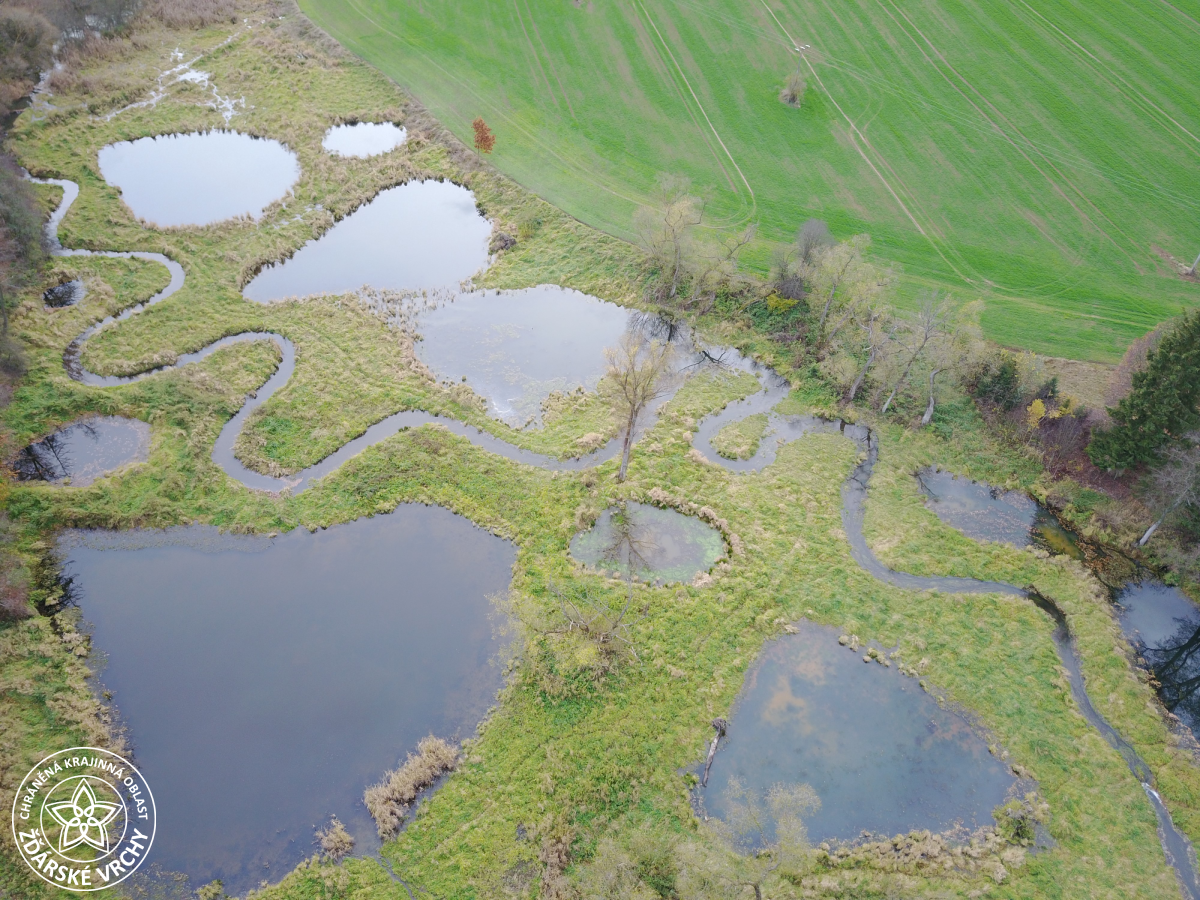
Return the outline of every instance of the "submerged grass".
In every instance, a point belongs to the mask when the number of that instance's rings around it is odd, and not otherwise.
[[[62,370],[61,349],[83,326],[160,288],[162,268],[146,262],[56,260],[47,285],[70,270],[99,285],[77,308],[47,311],[32,293],[14,320],[31,366],[2,417],[13,447],[87,412],[129,414],[152,424],[149,462],[83,489],[7,483],[5,507],[14,524],[13,546],[32,564],[62,527],[128,528],[201,521],[239,532],[323,527],[417,502],[445,506],[518,545],[513,586],[531,604],[555,607],[552,584],[585,590],[598,602],[622,603],[627,586],[583,571],[567,554],[583,512],[663,492],[712,509],[739,538],[741,551],[717,567],[710,587],[632,587],[646,616],[630,628],[638,656],[604,677],[567,655],[545,657],[541,668],[520,661],[478,737],[465,742],[460,766],[381,853],[404,882],[440,897],[532,896],[550,859],[586,865],[601,838],[636,834],[662,843],[695,827],[682,771],[702,758],[713,717],[726,714],[761,644],[800,615],[891,646],[980,719],[1006,750],[1039,779],[1057,847],[1032,857],[998,886],[981,871],[931,879],[912,874],[820,869],[789,890],[844,896],[973,895],[1017,897],[1166,896],[1175,891],[1142,790],[1119,757],[1076,712],[1053,650],[1050,621],[1022,598],[905,592],[877,582],[855,566],[840,526],[840,485],[857,460],[857,448],[839,435],[813,435],[781,448],[776,463],[760,474],[736,475],[698,459],[690,441],[698,419],[755,389],[749,376],[705,375],[688,380],[635,449],[627,483],[614,482],[615,462],[591,472],[557,474],[516,465],[434,426],[406,430],[364,452],[299,496],[260,494],[231,482],[209,459],[220,427],[278,366],[279,354],[268,342],[232,346],[196,365],[109,390],[72,383]],[[409,177],[447,177],[472,187],[482,210],[520,240],[480,280],[498,288],[557,282],[624,303],[636,298],[639,258],[628,246],[589,229],[476,163],[380,74],[332,50],[287,10],[247,0],[239,24],[192,32],[148,29],[122,54],[96,62],[112,92],[55,97],[59,109],[40,122],[19,120],[11,141],[22,162],[37,174],[73,178],[83,191],[61,229],[65,245],[163,251],[184,265],[188,283],[176,296],[93,339],[84,358],[97,371],[135,371],[241,330],[277,330],[297,344],[296,375],[248,423],[239,451],[249,466],[283,472],[311,464],[393,411],[417,407],[473,422],[519,445],[567,456],[612,432],[608,413],[595,397],[561,396],[547,404],[545,429],[517,431],[486,418],[470,392],[431,381],[414,364],[405,340],[347,296],[257,306],[240,298],[239,287],[255,266],[295,248],[382,188]],[[934,463],[1004,484],[1028,486],[1040,476],[1035,463],[992,444],[978,421],[966,413],[941,430],[916,434],[885,427],[867,518],[869,537],[882,557],[905,571],[938,571],[1033,582],[1063,605],[1079,638],[1086,676],[1098,707],[1151,764],[1178,823],[1200,838],[1200,785],[1195,764],[1173,746],[1148,688],[1131,668],[1089,576],[1075,565],[970,542],[933,520],[907,479],[914,468]],[[224,92],[247,98],[230,126],[283,141],[300,155],[303,174],[287,204],[270,208],[262,221],[160,231],[140,227],[95,172],[95,152],[110,140],[224,125],[201,92],[179,84],[155,105],[95,118],[145,94],[176,48],[195,56]],[[44,753],[104,733],[102,710],[86,691],[83,666],[48,618],[0,624],[1,806],[22,774]],[[339,868],[313,859],[259,895],[264,898],[408,897],[377,860],[348,858]],[[353,118],[400,121],[409,128],[410,143],[380,159],[336,162],[319,150],[325,126]],[[794,378],[787,412],[832,411],[833,399],[817,379],[784,365],[770,343],[730,321],[701,323],[712,337],[779,365]],[[23,896],[48,896],[4,845],[0,875]]]

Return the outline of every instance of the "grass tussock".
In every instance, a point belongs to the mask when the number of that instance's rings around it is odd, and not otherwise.
[[[386,773],[382,781],[364,791],[364,802],[376,823],[380,837],[385,840],[396,835],[411,806],[421,791],[431,785],[441,776],[454,770],[459,758],[458,748],[444,740],[431,735],[419,741],[417,753],[409,755],[401,767]]]

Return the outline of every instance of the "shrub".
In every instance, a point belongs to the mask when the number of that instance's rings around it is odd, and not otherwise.
[[[779,100],[783,103],[794,108],[801,107],[806,90],[806,82],[801,73],[797,71],[790,74],[785,85],[780,91]]]

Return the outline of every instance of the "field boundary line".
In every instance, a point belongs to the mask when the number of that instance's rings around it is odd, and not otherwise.
[[[859,144],[855,134],[867,142],[852,120],[824,84],[821,78],[806,56],[800,55],[821,89],[830,100],[851,129],[850,139],[855,149],[895,200],[907,217],[947,265],[967,284],[975,284],[975,279],[964,274],[953,261],[948,258],[936,241],[924,228],[898,194],[886,177],[879,170]],[[795,49],[799,46],[765,0],[759,0]]]
[[[1048,159],[1024,133],[1002,113],[967,79],[949,62],[940,50],[893,0],[886,1],[917,34],[937,57],[939,61],[1016,133],[1043,161],[1086,205],[1090,207],[1136,249],[1141,248],[1126,234],[1082,191]],[[946,74],[940,67],[934,64],[935,68],[945,81],[959,93],[1024,158],[1073,209],[1084,218],[1087,223],[1106,239],[1138,269],[1138,263],[1123,247],[1082,208],[1071,199],[1059,184],[1044,171],[998,121],[994,119],[969,97]],[[902,25],[901,29],[920,51],[920,46]],[[876,0],[877,4],[887,12],[882,0]]]
[[[641,0],[637,0],[638,4],[666,50],[671,60],[704,118],[713,134],[734,167],[750,195],[751,208],[747,218],[752,218],[757,210],[757,201],[753,190],[748,181],[716,129],[682,69],[679,65],[673,53]]]
[[[612,195],[639,207],[645,206],[645,200],[632,197],[608,185],[592,176],[591,170],[579,163],[567,159],[541,141],[527,128],[494,104],[481,97],[469,81],[456,75],[427,54],[408,38],[393,31],[373,18],[361,8],[359,0],[347,0],[347,5],[354,9],[368,22],[384,33],[408,46],[415,53],[444,75],[448,81],[457,84],[491,114],[531,140],[533,144],[561,163],[564,169],[574,171],[585,181]]]
[[[1127,81],[1113,68],[1105,64],[1089,50],[1064,31],[1056,24],[1023,0],[1015,0],[1032,14],[1043,22],[1045,27],[1055,32],[1089,58],[1100,70],[1118,81],[1130,92],[1173,124],[1196,143],[1200,145],[1200,139],[1152,100]],[[1194,154],[1200,155],[1200,151],[1195,147],[1191,147]]]
[[[513,0],[513,8],[520,26],[530,53],[546,87],[550,98],[555,107],[559,107],[558,100],[554,93],[544,69],[540,57],[525,25],[523,16],[520,7],[520,0]]]

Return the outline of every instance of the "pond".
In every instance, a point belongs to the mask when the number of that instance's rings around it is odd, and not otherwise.
[[[458,381],[464,377],[475,392],[487,400],[493,416],[517,426],[540,418],[542,401],[553,391],[594,390],[606,369],[604,350],[617,344],[630,324],[631,311],[574,290],[548,285],[523,290],[476,292],[462,295],[422,315],[417,326],[422,339],[416,344],[417,355],[438,377]]]
[[[509,585],[514,547],[442,508],[406,505],[393,512],[311,533],[302,528],[278,537],[221,535],[215,528],[197,526],[154,532],[71,532],[61,545],[85,620],[92,623],[94,647],[108,659],[100,675],[131,735],[137,764],[153,788],[161,820],[150,862],[189,875],[193,887],[221,877],[230,893],[241,893],[265,879],[276,881],[314,850],[313,829],[335,813],[356,837],[358,854],[378,847],[375,828],[361,801],[363,792],[428,734],[459,739],[470,736],[494,699],[503,675],[492,661],[502,648],[489,619],[488,595]]]
[[[100,172],[108,183],[120,189],[123,200],[135,216],[157,227],[202,226],[245,215],[258,219],[269,204],[284,197],[301,175],[297,155],[275,140],[257,138],[236,132],[214,131],[141,138],[108,145],[99,151]]]
[[[768,642],[749,672],[734,706],[728,731],[714,758],[707,787],[697,789],[706,813],[720,817],[727,815],[727,794],[734,779],[760,797],[776,783],[811,785],[822,804],[806,823],[812,841],[857,839],[864,831],[888,837],[918,829],[944,831],[960,824],[968,828],[994,824],[991,810],[1003,803],[1015,779],[1004,764],[990,754],[986,742],[962,715],[941,706],[912,679],[875,662],[863,663],[864,650],[839,646],[837,632],[803,621],[797,633]]]
[[[413,290],[454,287],[486,266],[491,225],[477,210],[472,192],[451,182],[431,181],[410,182],[384,191],[333,226],[325,234],[301,247],[291,258],[263,269],[242,291],[247,298],[262,303],[294,296],[344,293],[368,285],[383,290]]]
[[[76,304],[86,296],[86,289],[84,284],[81,280],[75,279],[58,284],[46,290],[43,294],[43,302],[46,307],[55,308],[60,308]]]
[[[38,480],[70,484],[77,487],[88,486],[99,478],[126,465],[148,460],[151,427],[143,421],[120,417],[88,417],[72,424],[23,449],[12,465],[20,480]]]
[[[1160,684],[1159,693],[1164,705],[1180,719],[1196,736],[1200,737],[1200,607],[1179,589],[1152,578],[1127,584],[1116,595],[1118,619],[1123,632]]]
[[[658,583],[685,582],[708,570],[725,555],[724,539],[719,531],[696,518],[671,510],[644,504],[630,502],[604,511],[590,530],[575,535],[570,544],[570,555],[579,562],[618,577],[625,577],[629,574],[641,579]]]
[[[1007,543],[1019,547],[1034,545],[1078,559],[1085,557],[1076,537],[1061,525],[1051,513],[1022,491],[1007,491],[943,471],[927,468],[917,475],[919,484],[928,498],[927,505],[941,520],[974,539]]]
[[[360,122],[334,126],[327,131],[321,146],[329,153],[344,157],[367,158],[388,152],[404,143],[407,130],[392,123],[376,123]]]

